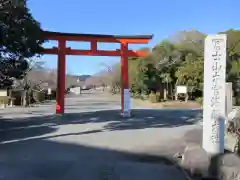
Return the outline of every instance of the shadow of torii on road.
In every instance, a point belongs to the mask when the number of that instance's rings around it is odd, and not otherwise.
[[[177,176],[179,180],[185,180],[185,175],[176,168],[176,163],[170,158],[164,156],[160,156],[145,154],[133,153],[104,148],[88,146],[77,144],[50,141],[45,139],[36,139],[31,141],[17,142],[1,145],[0,146],[0,158],[1,156],[0,168],[1,176],[5,179],[17,180],[20,179],[33,180],[37,179],[54,180],[61,180],[78,179],[89,180],[112,179],[118,179],[129,180],[133,179],[144,180],[157,180],[162,178],[166,180],[176,179]]]
[[[131,130],[151,128],[164,128],[177,127],[187,125],[192,125],[198,122],[202,117],[202,110],[188,110],[166,109],[157,110],[147,109],[133,109],[131,118],[122,118],[120,115],[120,110],[109,110],[93,111],[77,113],[68,113],[63,116],[50,115],[44,116],[29,117],[25,118],[9,119],[1,119],[0,125],[1,129],[0,133],[1,133],[0,141],[2,142],[24,138],[29,138],[46,134],[53,132],[58,130],[59,125],[82,124],[93,123],[104,123],[101,130],[97,130],[75,133],[68,133],[55,136],[77,135],[94,133],[104,131],[114,131]]]

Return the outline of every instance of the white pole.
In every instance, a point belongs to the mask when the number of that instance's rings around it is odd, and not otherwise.
[[[123,115],[122,113],[123,117],[130,117],[131,115],[131,107],[130,106],[131,102],[131,98],[129,89],[124,89],[124,93],[123,91],[124,95],[124,100]]]
[[[233,83],[230,82],[226,83],[226,115],[227,117],[229,113],[233,110],[233,106],[232,95],[233,94],[232,89],[232,84]]]
[[[219,34],[217,35],[210,35],[205,39],[204,56],[204,90],[203,113],[203,143],[202,145],[206,152],[212,155],[224,152],[224,135],[226,108],[226,84],[225,86],[226,80],[226,44],[227,38],[225,34]]]

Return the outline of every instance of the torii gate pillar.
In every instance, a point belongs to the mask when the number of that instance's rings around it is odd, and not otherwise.
[[[64,114],[65,97],[65,93],[66,75],[66,56],[65,52],[66,46],[66,41],[64,40],[59,40],[58,45],[58,55],[57,70],[58,68],[57,75],[57,85],[56,102],[56,114]]]

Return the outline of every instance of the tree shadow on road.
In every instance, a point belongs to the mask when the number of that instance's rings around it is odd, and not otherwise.
[[[103,123],[101,131],[132,130],[139,129],[154,128],[173,127],[177,127],[185,125],[191,125],[197,122],[202,119],[202,110],[185,110],[163,109],[159,110],[141,109],[132,110],[132,118],[122,118],[120,114],[120,110],[111,110],[93,111],[77,113],[67,113],[62,116],[51,115],[43,116],[35,116],[23,118],[7,119],[2,118],[0,122],[0,142],[7,141],[24,138],[28,138],[42,135],[57,131],[60,125],[78,124],[97,123]],[[95,133],[94,132],[87,132],[89,133]],[[85,132],[79,132],[80,134]]]
[[[202,118],[200,110],[170,110],[165,110],[161,109],[163,110],[133,110],[132,114],[134,115],[130,118],[126,120],[122,120],[108,123],[105,127],[104,125],[105,129],[112,131],[117,130],[119,130],[140,129],[151,128],[176,127],[186,125],[190,125],[194,124],[200,120]]]
[[[36,140],[20,142],[16,142],[0,145],[0,171],[1,175],[4,179],[19,180],[17,179],[34,180],[40,179],[51,180],[68,180],[72,179],[93,180],[115,179],[128,180],[132,179],[145,180],[151,179],[152,180],[162,179],[166,180],[175,179],[185,179],[185,175],[171,165],[177,165],[172,159],[165,156],[159,156],[147,154],[138,154],[96,147],[85,146],[80,144],[73,144],[39,139]]]

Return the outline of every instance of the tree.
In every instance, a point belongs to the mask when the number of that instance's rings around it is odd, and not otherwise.
[[[175,44],[173,44],[166,40],[165,40],[163,41],[154,47],[152,52],[151,57],[152,61],[155,63],[155,67],[160,70],[165,69],[163,68],[167,68],[169,69],[173,66],[182,61],[181,60],[182,53]]]
[[[191,95],[194,92],[199,90],[202,91],[203,87],[203,67],[204,69],[203,62],[203,58],[193,54],[189,53],[185,58],[185,60],[178,68],[175,74],[177,78],[178,81],[177,82],[178,85],[185,85],[188,87],[188,91]]]
[[[121,69],[120,64],[115,64],[111,69],[111,73],[110,71],[109,76],[111,76],[111,81],[110,86],[111,84],[111,90],[113,94],[118,93],[116,92],[120,92],[121,84]]]
[[[129,58],[129,83],[132,93],[150,93],[150,91],[162,91],[164,88],[168,92],[172,93],[175,85],[184,85],[188,86],[188,90],[194,99],[202,95],[203,87],[204,65],[204,43],[206,36],[205,34],[195,30],[191,31],[180,31],[170,38],[162,41],[155,46],[146,57],[138,58]],[[240,31],[231,29],[225,32],[228,40],[227,43],[227,81],[233,82],[233,89],[236,90],[235,86],[237,79],[239,82],[239,88],[240,86],[240,64]],[[120,84],[120,64],[117,64],[113,69],[111,74],[112,80],[112,84]],[[240,98],[240,87],[239,89],[239,96]],[[235,92],[236,96],[238,93]]]
[[[196,31],[180,31],[179,33],[178,31],[174,37],[173,35],[172,42],[175,42],[178,47],[182,49],[186,52],[195,54],[199,57],[203,57],[204,49],[204,42],[206,35],[200,32]],[[234,77],[234,73],[237,73],[236,76],[238,76],[238,73],[236,71],[236,67],[231,66],[234,64],[233,61],[238,61],[240,57],[240,31],[231,29],[221,33],[227,34],[227,81],[233,81]],[[235,68],[235,70],[231,70],[231,68]],[[240,69],[237,71],[240,72]]]
[[[40,80],[32,80],[32,78],[29,78],[31,70],[32,71],[40,71],[45,75],[49,75],[49,74],[43,66],[44,62],[38,61],[35,60],[37,59],[29,59],[28,62],[28,67],[25,71],[25,74],[23,78],[19,80],[16,80],[15,87],[16,88],[18,88],[23,89],[22,96],[22,105],[27,107],[28,106],[30,105],[31,99],[31,95],[32,95],[34,91],[36,91],[40,92],[42,83],[44,83],[44,79]]]
[[[155,63],[155,65],[159,72],[159,76],[161,80],[162,86],[161,90],[164,95],[163,98],[166,99],[170,94],[173,99],[173,92],[175,84],[177,79],[174,72],[178,69],[176,69],[180,63],[184,60],[184,51],[181,49],[175,44],[174,44],[167,40],[164,40],[154,47],[153,51],[152,52],[152,58]]]
[[[182,51],[195,52],[197,55],[202,56],[203,56],[204,50],[204,41],[206,37],[206,35],[205,34],[200,32],[196,30],[192,30],[190,31],[179,31],[175,33],[175,34],[168,40],[180,49],[184,50]]]
[[[1,57],[7,55],[13,57],[21,57],[28,58],[36,55],[41,50],[41,46],[44,41],[43,38],[43,34],[39,24],[32,16],[26,4],[26,0],[0,0],[0,19],[1,25],[0,23],[1,34],[3,38],[0,38],[0,47]]]
[[[239,86],[240,88],[239,80],[240,72],[240,68],[239,64],[240,60],[240,30],[236,30],[230,29],[225,32],[223,32],[227,34],[227,81],[233,83],[233,87],[234,95],[236,98],[236,102],[239,106],[240,102],[240,91]]]
[[[20,79],[24,76],[25,72],[28,68],[27,61],[26,59],[34,56],[40,52],[42,43],[44,42],[40,25],[32,16],[26,4],[26,0],[0,0],[0,35],[1,33],[0,42],[0,63],[1,67],[0,74],[0,78],[1,86],[5,88],[10,87],[12,83],[14,78]]]
[[[23,59],[19,60],[15,60],[14,58],[8,58],[6,59],[0,59],[0,88],[4,89],[8,88],[12,88],[11,87],[15,79],[22,79],[25,75],[26,68],[27,70],[29,66],[29,65],[27,61]]]

